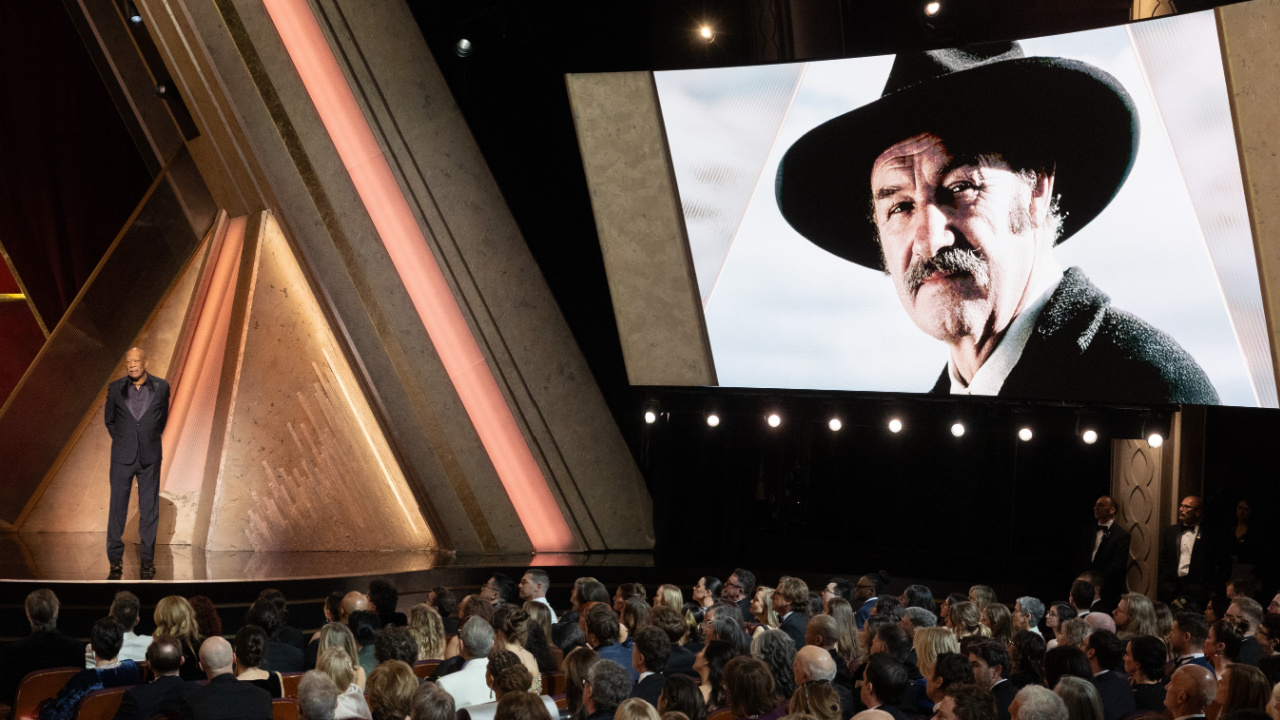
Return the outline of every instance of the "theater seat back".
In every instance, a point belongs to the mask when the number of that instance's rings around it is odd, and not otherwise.
[[[45,700],[55,697],[71,678],[80,672],[83,668],[69,667],[61,667],[34,671],[26,675],[20,683],[15,700],[13,714],[14,720],[35,720],[38,716],[38,706]]]

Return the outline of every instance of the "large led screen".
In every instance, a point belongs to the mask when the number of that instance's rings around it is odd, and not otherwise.
[[[1216,28],[1211,12],[1093,31],[947,51],[781,65],[659,72],[656,85],[716,374],[723,386],[992,395],[1014,398],[1131,403],[1176,402],[1276,407],[1276,395],[1259,284]]]

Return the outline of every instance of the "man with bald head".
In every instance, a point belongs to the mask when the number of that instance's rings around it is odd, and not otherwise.
[[[1203,525],[1204,500],[1197,496],[1184,497],[1178,507],[1178,522],[1162,531],[1158,565],[1159,599],[1167,603],[1182,595],[1194,598],[1200,607],[1205,607],[1211,593],[1222,591],[1231,566],[1226,543]]]
[[[829,682],[840,698],[842,720],[848,720],[853,716],[854,702],[852,692],[845,685],[835,682],[836,674],[836,665],[830,653],[817,645],[808,645],[798,650],[793,661],[793,673],[796,687],[800,688],[809,682]]]
[[[181,707],[179,717],[183,720],[272,720],[272,700],[269,692],[250,683],[239,681],[234,672],[235,657],[232,647],[224,638],[216,636],[204,641],[199,650],[199,662],[208,679],[208,684],[188,695]]]
[[[170,391],[167,381],[147,373],[146,353],[138,348],[131,348],[125,356],[126,376],[111,382],[106,393],[104,420],[112,440],[110,467],[110,498],[107,534],[107,553],[110,566],[109,580],[122,578],[124,545],[121,539],[126,521],[133,482],[137,477],[138,491],[141,579],[153,579],[155,574],[154,552],[158,521],[158,498],[162,456],[161,437],[168,419]]]
[[[357,591],[353,591],[345,595],[340,606],[340,621],[344,624],[348,624],[350,616],[354,612],[370,610],[370,604],[367,596]]]
[[[1210,669],[1197,665],[1184,665],[1175,671],[1166,687],[1165,705],[1172,720],[1184,720],[1204,717],[1206,708],[1213,702],[1217,688],[1216,680]]]

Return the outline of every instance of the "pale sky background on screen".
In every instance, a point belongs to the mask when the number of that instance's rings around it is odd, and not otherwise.
[[[887,275],[836,258],[808,242],[783,220],[773,197],[774,179],[779,159],[795,140],[819,123],[879,98],[894,58],[882,57],[809,63],[798,73],[792,65],[656,73],[659,94],[689,231],[716,369],[722,386],[797,388],[927,393],[946,364],[946,347],[919,331],[902,308]],[[1179,168],[1124,27],[1022,41],[1025,54],[1074,58],[1094,64],[1116,76],[1133,97],[1140,115],[1141,139],[1137,160],[1126,184],[1102,215],[1055,250],[1062,267],[1079,266],[1112,302],[1173,336],[1205,369],[1225,404],[1253,406],[1258,404]],[[736,227],[739,214],[742,220],[722,268],[713,226]],[[779,130],[777,97],[789,97],[797,76],[801,81]]]

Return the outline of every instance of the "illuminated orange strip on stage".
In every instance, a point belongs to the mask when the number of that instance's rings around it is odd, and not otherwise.
[[[384,245],[535,550],[543,552],[577,550],[577,544],[521,431],[407,202],[306,0],[264,0],[264,4],[304,85]]]

